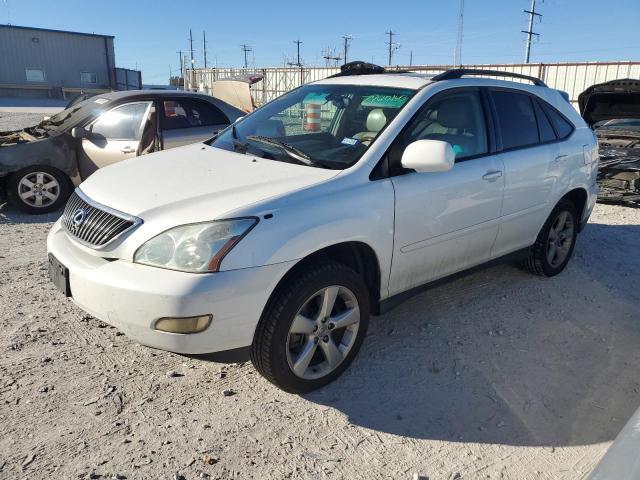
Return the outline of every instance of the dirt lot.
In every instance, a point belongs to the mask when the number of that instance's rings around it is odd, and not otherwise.
[[[196,478],[279,479],[284,478],[411,479],[416,475],[433,480],[490,478],[523,479],[583,479],[640,403],[640,241],[640,209],[599,205],[578,243],[573,260],[563,274],[552,279],[536,278],[508,265],[489,268],[422,293],[382,317],[374,318],[362,350],[347,373],[327,388],[304,396],[285,395],[260,377],[249,363],[224,365],[137,346],[113,328],[87,316],[56,292],[46,278],[45,237],[56,214],[43,218],[22,216],[5,205],[0,211],[0,478]],[[225,397],[224,389],[232,389],[236,394]]]

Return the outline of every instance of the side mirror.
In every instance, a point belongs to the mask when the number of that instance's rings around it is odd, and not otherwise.
[[[417,140],[406,147],[402,156],[401,163],[404,168],[412,169],[420,173],[427,173],[446,172],[453,168],[455,161],[455,154],[451,145],[447,142],[436,140]]]
[[[74,127],[71,131],[71,136],[76,139],[84,139],[89,138],[91,134],[90,130],[89,130],[84,127],[78,126],[80,127]]]

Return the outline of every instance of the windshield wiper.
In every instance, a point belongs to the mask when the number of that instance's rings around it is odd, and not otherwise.
[[[245,138],[248,140],[275,146],[279,148],[283,151],[290,157],[296,160],[300,163],[309,166],[316,166],[324,168],[330,168],[327,165],[314,160],[305,152],[298,148],[292,145],[270,137],[254,135]]]

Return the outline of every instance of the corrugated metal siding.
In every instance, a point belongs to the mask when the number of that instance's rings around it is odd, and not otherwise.
[[[25,69],[31,68],[45,70],[45,85],[52,89],[64,87],[109,88],[115,65],[113,38],[107,37],[81,35],[69,33],[53,32],[34,29],[3,27],[0,31],[0,84],[19,85],[29,86],[42,84],[26,81]],[[81,84],[80,72],[90,72],[98,74],[97,84]],[[110,59],[107,63],[107,53]]]
[[[495,64],[463,65],[467,68],[497,70],[518,73],[541,78],[551,87],[568,92],[573,105],[577,108],[577,99],[579,94],[591,85],[621,78],[633,78],[640,79],[640,62],[586,62],[584,63],[523,64]],[[187,71],[187,87],[209,93],[209,86],[214,80],[247,73],[255,73],[264,75],[264,80],[251,87],[256,103],[261,105],[305,83],[322,79],[339,72],[339,68],[322,67],[284,68],[230,69],[196,69]],[[458,67],[451,65],[424,65],[420,66],[398,66],[393,69],[408,70],[435,75],[445,70]]]

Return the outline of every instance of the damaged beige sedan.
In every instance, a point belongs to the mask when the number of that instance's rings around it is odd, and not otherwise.
[[[6,192],[9,201],[22,211],[35,214],[55,211],[65,203],[73,188],[99,168],[130,158],[161,150],[202,141],[211,137],[245,114],[242,110],[211,96],[179,91],[139,91],[108,93],[79,102],[32,127],[12,132],[0,132],[0,184]]]

